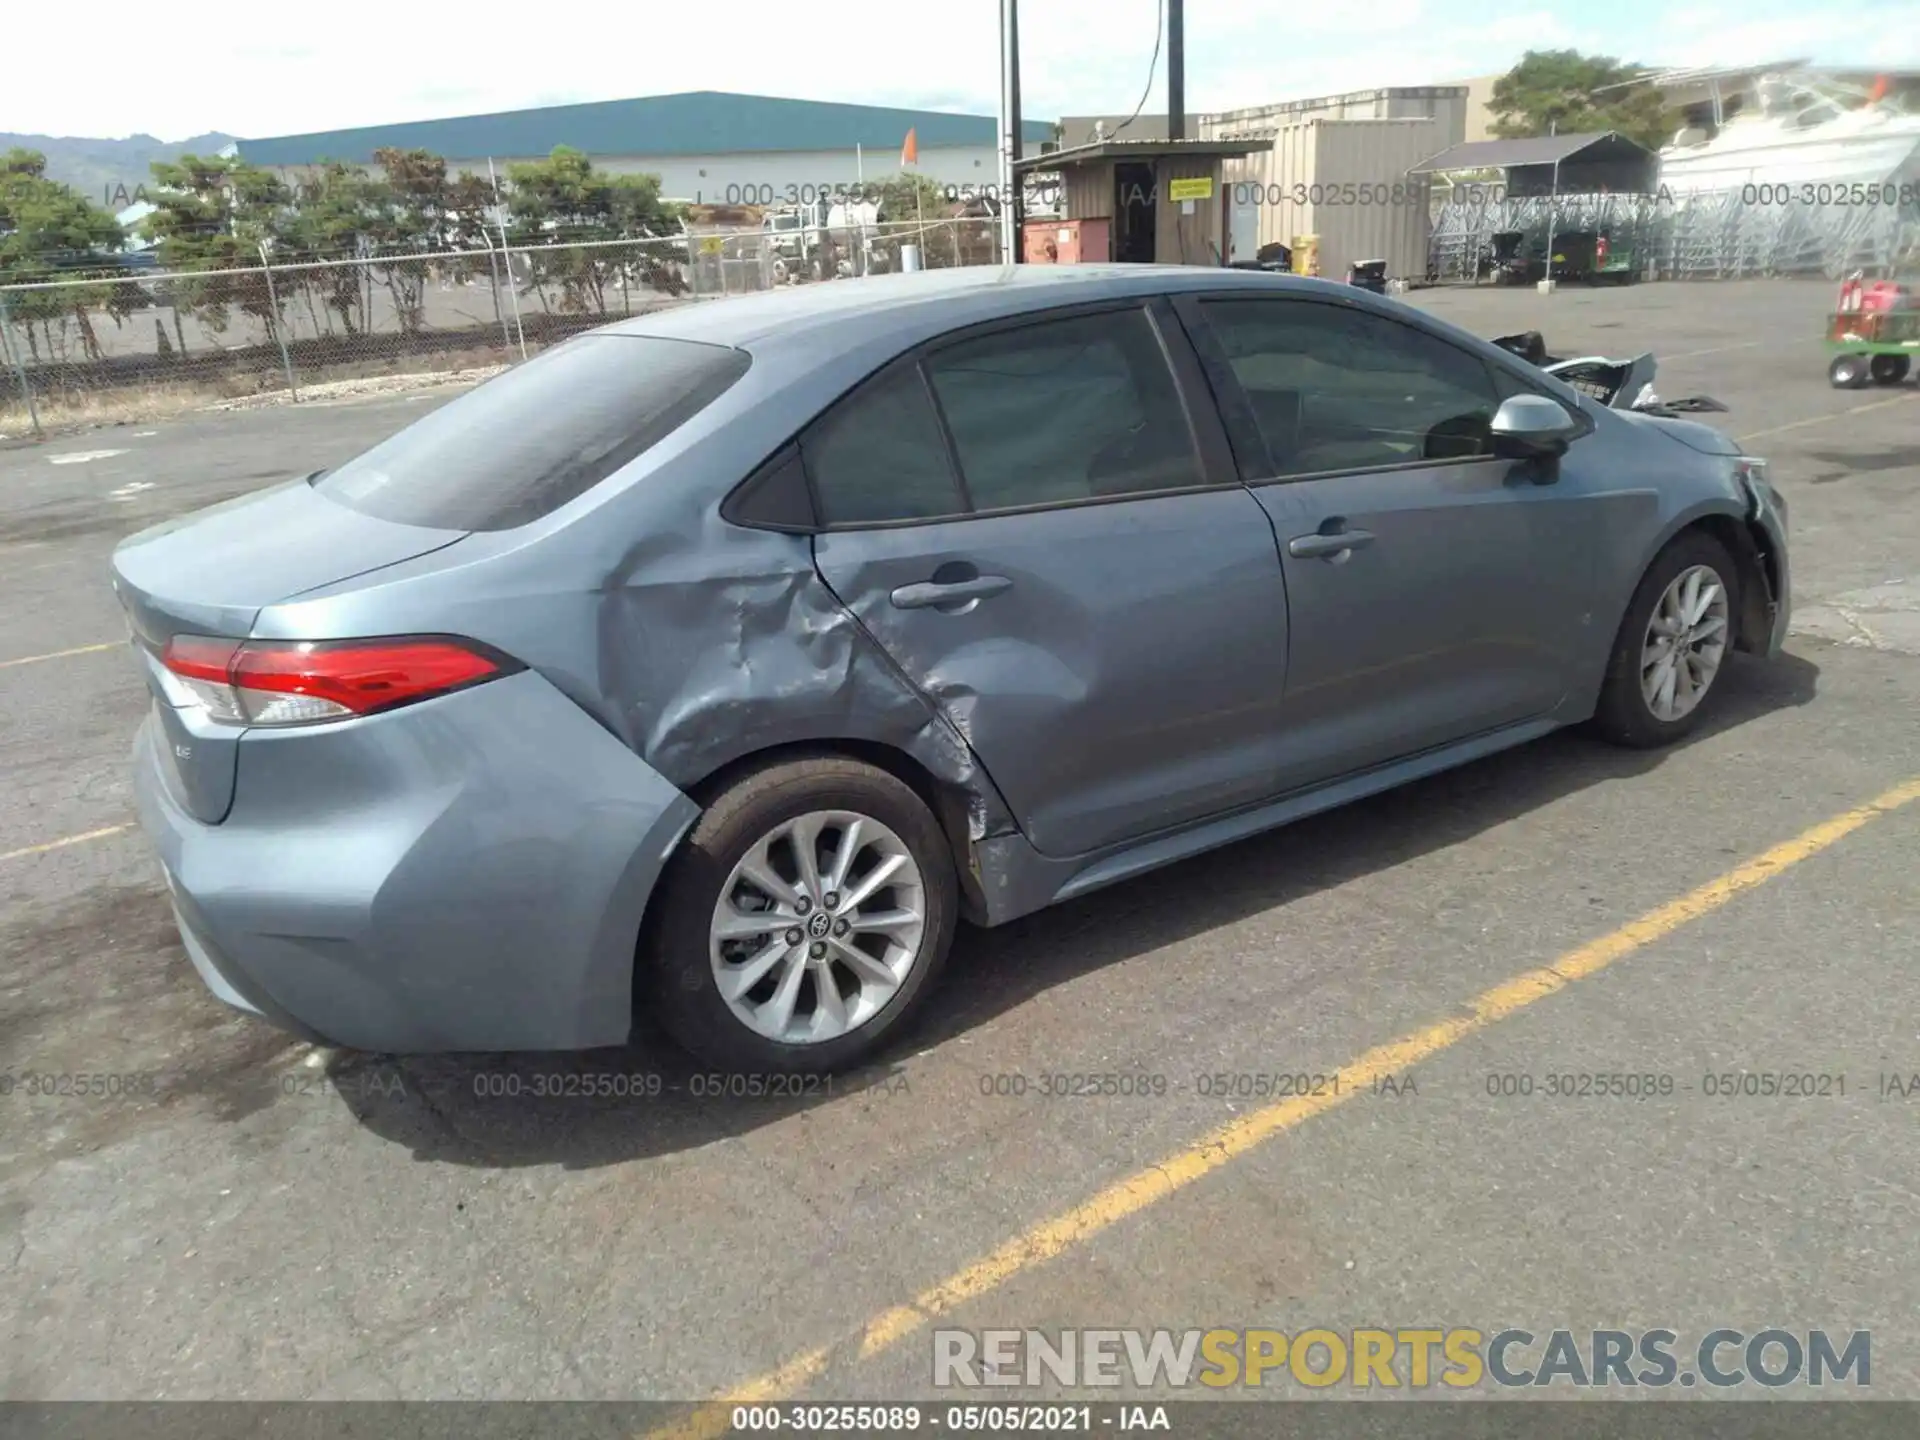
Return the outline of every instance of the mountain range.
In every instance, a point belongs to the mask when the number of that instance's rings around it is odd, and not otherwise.
[[[183,154],[212,155],[234,141],[235,137],[216,131],[171,143],[143,134],[120,139],[66,137],[0,132],[0,153],[16,147],[40,152],[46,157],[48,177],[70,185],[94,203],[112,211],[124,208],[137,198],[138,187],[152,185],[151,163],[157,160],[171,160]]]

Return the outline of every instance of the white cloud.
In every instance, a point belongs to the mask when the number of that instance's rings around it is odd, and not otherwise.
[[[269,6],[219,21],[153,31],[150,11],[125,0],[102,0],[87,11],[94,32],[153,39],[88,45],[74,64],[12,65],[0,101],[0,129],[99,136],[145,132],[172,139],[217,128],[252,137],[680,90],[707,89],[993,112],[998,102],[997,0],[898,9],[884,4],[837,8],[834,20],[789,0],[730,0],[708,5],[575,0],[551,21],[526,4],[452,10],[374,0],[333,0],[320,12]],[[1223,109],[1383,85],[1433,83],[1504,71],[1528,48],[1572,47],[1665,64],[1754,61],[1805,52],[1833,62],[1920,65],[1920,27],[1911,23],[1914,0],[1859,0],[1815,6],[1788,0],[1747,0],[1662,12],[1653,0],[1618,0],[1589,14],[1561,9],[1502,15],[1465,0],[1372,0],[1363,6],[1272,0],[1219,0],[1187,7],[1189,108]],[[1128,112],[1141,97],[1155,40],[1156,0],[1028,0],[1022,16],[1023,81],[1028,115]],[[14,53],[52,57],[76,55],[68,15],[55,5],[29,4],[8,19]],[[1165,108],[1164,54],[1146,108]]]

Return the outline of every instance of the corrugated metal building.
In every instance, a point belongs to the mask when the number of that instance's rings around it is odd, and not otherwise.
[[[1260,246],[1277,243],[1295,246],[1302,237],[1317,236],[1320,274],[1341,279],[1350,263],[1385,259],[1390,278],[1424,277],[1432,228],[1429,180],[1407,172],[1434,153],[1429,147],[1442,140],[1443,121],[1430,117],[1403,119],[1314,119],[1277,128],[1271,150],[1228,163],[1225,176],[1233,259],[1250,259]]]
[[[1200,134],[1208,138],[1228,138],[1276,131],[1279,127],[1317,120],[1406,119],[1430,118],[1439,122],[1442,148],[1465,141],[1470,101],[1467,85],[1440,86],[1382,88],[1324,97],[1287,101],[1203,116]]]
[[[1076,116],[1062,116],[1057,125],[1059,142],[1062,148],[1072,148],[1105,139],[1166,141],[1169,137],[1170,127],[1168,114],[1142,114],[1128,116],[1119,114]],[[1203,116],[1190,113],[1186,118],[1184,134],[1191,137],[1200,135]]]
[[[369,166],[376,148],[423,148],[448,160],[450,170],[486,175],[490,160],[501,174],[511,162],[544,158],[560,144],[585,152],[605,172],[658,174],[665,197],[702,203],[769,205],[813,201],[822,189],[882,181],[901,171],[903,145],[911,131],[918,149],[915,172],[968,193],[998,191],[998,122],[994,117],[717,92],[687,92],[237,142],[241,158],[294,179],[328,159]],[[1056,135],[1050,121],[1024,123],[1024,153],[1036,153]]]
[[[1462,88],[1467,91],[1464,108],[1465,121],[1460,143],[1471,143],[1494,138],[1495,116],[1490,107],[1494,88],[1502,76],[1490,75],[1446,82],[1447,86]]]
[[[1227,168],[1231,259],[1250,260],[1259,247],[1317,234],[1321,274],[1339,279],[1350,262],[1385,259],[1391,277],[1424,277],[1432,222],[1425,199],[1427,182],[1406,172],[1430,154],[1423,146],[1449,147],[1465,140],[1471,103],[1467,85],[1385,88],[1275,103],[1202,116],[1202,134],[1209,138],[1272,137],[1273,148]]]

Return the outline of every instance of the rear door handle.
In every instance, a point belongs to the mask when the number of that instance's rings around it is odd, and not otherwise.
[[[994,575],[980,575],[969,579],[946,582],[920,582],[898,587],[891,592],[890,601],[897,609],[937,608],[969,606],[973,602],[1000,594],[1011,587],[1013,581],[1009,577]]]
[[[1322,558],[1331,559],[1350,551],[1370,545],[1375,539],[1373,533],[1362,530],[1342,530],[1332,533],[1316,533],[1292,539],[1287,546],[1289,554],[1301,558]]]

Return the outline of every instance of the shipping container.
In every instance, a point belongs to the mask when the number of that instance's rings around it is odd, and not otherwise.
[[[1429,179],[1406,173],[1447,146],[1441,120],[1430,117],[1408,119],[1311,120],[1275,128],[1271,150],[1226,162],[1226,188],[1233,261],[1251,260],[1257,247],[1277,243],[1293,245],[1297,237],[1317,236],[1321,276],[1344,280],[1348,264],[1384,259],[1389,278],[1424,279],[1432,227]]]

